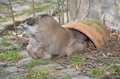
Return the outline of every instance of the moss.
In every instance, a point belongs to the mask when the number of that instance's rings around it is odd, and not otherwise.
[[[96,20],[91,20],[89,21],[94,22],[98,25],[102,27],[101,28],[105,31],[107,36],[110,37],[110,35],[108,29],[105,28],[106,26],[100,22]]]
[[[81,20],[83,21],[79,21],[79,22],[87,25],[98,30],[99,33],[104,36],[104,40],[109,38],[110,36],[108,31],[102,23],[98,21],[94,20]]]

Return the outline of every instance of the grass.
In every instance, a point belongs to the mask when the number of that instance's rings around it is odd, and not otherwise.
[[[18,1],[24,1],[24,2],[28,0],[11,0],[15,2]]]
[[[42,64],[47,63],[51,61],[50,59],[45,60],[41,59],[37,60],[30,61],[32,62],[26,65],[28,68],[31,68],[39,64]]]
[[[37,3],[36,5],[37,5],[35,8],[36,11],[39,12],[43,11],[44,10],[52,8],[52,5],[56,3],[52,3],[48,5],[39,5],[39,7]]]
[[[9,71],[2,71],[4,72],[0,71],[0,76],[3,76],[9,73]]]
[[[53,78],[47,77],[48,73],[48,72],[47,68],[42,68],[44,69],[37,71],[39,72],[36,72],[32,70],[30,70],[28,75],[24,77],[13,77],[9,79],[55,79]]]
[[[107,69],[111,72],[120,72],[120,67],[118,66],[111,66],[111,67]]]
[[[14,51],[15,51],[19,49],[21,47],[19,46],[14,46],[13,44],[13,47],[11,42],[7,40],[2,40],[4,41],[0,41],[0,53],[5,53],[11,51],[9,50]],[[8,46],[8,50],[7,48]],[[5,48],[6,48],[6,49],[5,50]]]
[[[0,40],[0,45],[2,45],[7,46],[12,44],[8,41],[6,40],[5,40],[1,41]]]
[[[12,57],[14,61],[15,59],[15,61],[21,59],[21,58],[16,51],[12,50],[8,51],[4,53],[1,53],[0,56],[0,60],[4,60],[10,57],[11,59]]]
[[[70,60],[71,63],[75,65],[77,65],[85,61],[83,60],[86,59],[82,56],[78,56],[76,57],[73,55]]]
[[[4,2],[0,2],[1,5],[4,5],[8,7],[9,5]]]
[[[118,73],[119,75],[120,70],[119,61],[120,63],[120,59],[118,56],[118,58],[106,60],[102,59],[100,61],[101,65],[102,64],[100,69],[90,69],[91,73],[90,72],[91,77],[96,79],[97,78],[98,78],[103,75],[108,75],[109,78],[110,74],[109,76],[106,72],[113,73]],[[108,78],[106,77],[105,77],[106,79]]]
[[[103,70],[97,69],[93,69],[92,71],[91,69],[91,74],[90,74],[92,78],[97,78],[101,76],[102,74],[103,76]]]
[[[37,71],[39,72],[31,71],[30,70],[30,74],[23,78],[26,79],[52,79],[48,77],[47,78],[48,72],[47,68],[42,68],[44,69]]]
[[[35,10],[36,12],[40,12],[44,10],[54,8],[53,5],[57,3],[52,2],[51,4],[47,5],[42,5],[41,3],[37,3],[33,4],[35,5]],[[32,7],[31,5],[31,10],[26,10],[21,12],[24,12],[19,14],[13,15],[16,17],[23,15],[26,15],[24,14],[28,15],[33,14]],[[7,22],[9,20],[7,20],[8,18],[10,20],[11,18],[11,14],[9,13],[5,13],[7,12],[4,13],[5,15],[4,14],[5,18],[4,18],[0,19],[0,23]],[[1,3],[0,4],[7,6],[7,9],[5,6],[5,8],[1,6],[0,5],[0,9],[4,9],[9,11],[9,8],[7,4],[3,2]],[[12,2],[15,1],[14,2],[18,1],[22,1],[26,2],[27,0],[12,0]],[[6,18],[6,16],[7,18],[6,20]],[[15,13],[15,12],[14,11],[14,13]]]
[[[67,73],[64,79],[71,79],[71,76],[68,74]]]

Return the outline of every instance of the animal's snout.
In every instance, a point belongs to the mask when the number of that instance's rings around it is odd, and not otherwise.
[[[27,26],[28,25],[32,26],[33,24],[33,22],[31,20],[27,22]]]

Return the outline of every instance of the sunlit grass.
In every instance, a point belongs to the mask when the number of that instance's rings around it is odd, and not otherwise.
[[[97,69],[93,69],[92,71],[91,69],[91,74],[90,74],[92,78],[97,78],[101,76],[102,74],[103,76],[103,70]]]
[[[3,76],[9,73],[9,71],[0,71],[0,76]]]
[[[26,65],[29,69],[30,68],[33,67],[39,64],[42,64],[47,63],[51,61],[51,59],[44,60],[42,59],[38,59],[40,60],[36,60],[30,61],[32,62]]]
[[[75,65],[77,65],[85,61],[83,60],[86,59],[82,56],[76,56],[78,57],[73,56],[70,58],[70,62]]]
[[[4,60],[10,57],[14,59],[12,60],[19,60],[21,58],[16,51],[11,50],[4,53],[1,53],[0,56],[0,60]]]
[[[48,73],[48,69],[46,68],[41,69],[43,70],[39,70],[36,72],[32,70],[29,75],[28,74],[25,78],[24,76],[24,79],[52,79],[48,77],[47,78]]]
[[[12,44],[8,41],[6,40],[5,40],[1,41],[0,40],[0,45],[2,45],[7,46]]]
[[[71,76],[68,74],[67,73],[64,79],[71,79]]]

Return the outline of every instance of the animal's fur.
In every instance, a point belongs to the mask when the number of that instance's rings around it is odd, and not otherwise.
[[[46,59],[51,58],[51,55],[62,55],[67,54],[68,56],[72,53],[76,51],[81,50],[83,49],[83,45],[80,43],[84,42],[80,39],[84,39],[85,36],[79,32],[75,30],[63,28],[58,22],[51,17],[47,15],[40,15],[27,22],[28,25],[27,28],[30,41],[29,39],[29,46],[28,44],[27,49],[28,51],[30,56],[35,59],[40,58]]]

